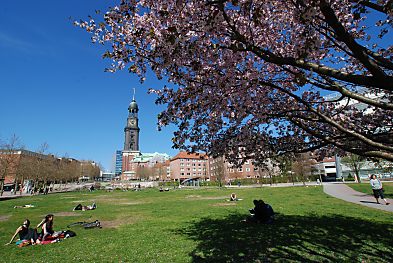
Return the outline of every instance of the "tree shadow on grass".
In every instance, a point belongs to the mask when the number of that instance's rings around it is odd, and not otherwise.
[[[393,242],[393,236],[391,232],[393,225],[388,226],[377,222],[362,221],[356,218],[339,216],[320,216],[312,215],[306,216],[284,215],[278,215],[275,223],[271,225],[256,224],[241,222],[245,215],[233,214],[223,219],[204,218],[199,221],[193,222],[189,227],[179,230],[180,234],[185,235],[189,238],[198,242],[197,246],[191,254],[194,262],[393,262],[393,255],[391,249]]]

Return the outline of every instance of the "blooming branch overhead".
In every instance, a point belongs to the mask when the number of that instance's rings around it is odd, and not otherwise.
[[[150,68],[160,78],[164,78],[177,87],[151,91],[157,94],[157,103],[166,104],[167,108],[159,115],[159,125],[164,126],[172,123],[179,127],[173,139],[174,147],[193,151],[204,150],[217,155],[225,154],[235,160],[240,155],[260,160],[272,155],[318,150],[322,153],[334,149],[338,149],[366,156],[393,160],[393,57],[392,36],[393,2],[386,0],[291,0],[287,1],[215,0],[161,0],[147,1],[124,0],[104,14],[104,19],[75,22],[81,27],[92,33],[93,42],[112,44],[103,57],[114,60],[110,72],[127,67],[129,71],[137,74],[143,79]]]

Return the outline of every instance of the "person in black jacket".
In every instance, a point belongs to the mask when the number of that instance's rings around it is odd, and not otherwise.
[[[247,218],[248,223],[249,222],[260,223],[264,223],[268,224],[273,223],[274,219],[274,212],[272,208],[269,204],[267,204],[262,200],[253,200],[254,206],[254,208],[249,210],[251,215]]]
[[[26,240],[30,242],[31,244],[35,244],[38,237],[38,236],[37,232],[33,229],[29,227],[30,225],[30,221],[27,219],[26,218],[22,225],[17,228],[14,234],[11,239],[6,245],[7,245],[11,244],[17,235],[19,235],[19,240]]]

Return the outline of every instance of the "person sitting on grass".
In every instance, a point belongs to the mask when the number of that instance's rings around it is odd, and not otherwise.
[[[14,234],[11,239],[6,245],[7,245],[11,244],[17,235],[19,235],[19,241],[26,241],[33,245],[37,243],[36,242],[38,237],[37,231],[29,227],[30,225],[30,221],[27,219],[26,218],[22,225],[17,228]]]
[[[97,208],[96,204],[95,203],[94,201],[92,205],[84,206],[80,205],[82,204],[78,204],[73,210],[73,211],[78,210],[86,211],[89,210],[93,210]]]
[[[269,204],[267,204],[262,200],[253,200],[254,206],[254,208],[249,210],[251,215],[246,219],[247,222],[260,223],[270,224],[274,222],[274,212],[272,208]]]
[[[42,231],[39,236],[39,239],[42,241],[49,240],[52,235],[54,234],[53,225],[54,216],[53,214],[49,214],[37,225],[37,229],[41,227]]]
[[[238,199],[235,193],[232,193],[230,196],[230,201],[238,201]]]

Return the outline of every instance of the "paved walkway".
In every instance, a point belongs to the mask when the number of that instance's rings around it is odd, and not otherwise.
[[[371,195],[359,192],[354,190],[348,186],[344,184],[340,183],[323,183],[323,189],[325,193],[329,195],[339,199],[373,208],[391,212],[393,212],[393,199],[387,199],[390,204],[385,206],[384,200],[380,200],[381,204],[377,204],[375,198]]]
[[[380,200],[381,204],[377,204],[375,198],[371,195],[359,192],[354,190],[345,184],[339,182],[329,183],[323,182],[323,189],[325,193],[336,198],[341,199],[345,201],[354,203],[377,209],[386,211],[393,212],[393,199],[387,199],[391,205],[385,205],[383,200]],[[4,192],[4,196],[0,197],[0,201],[5,200],[12,198],[22,197],[18,194],[12,195],[8,192]],[[288,184],[285,183],[281,184],[276,184],[270,187],[274,187],[303,186],[303,183],[296,183],[294,186],[292,183]],[[266,185],[241,186],[242,188],[247,187],[267,187],[271,185]],[[67,191],[72,191],[77,186],[67,185],[68,187]],[[317,185],[317,182],[307,182],[307,186],[313,185]],[[22,196],[32,196],[29,194],[22,194]],[[225,187],[230,187],[237,188],[237,185],[230,186]],[[79,187],[82,185],[76,185]]]
[[[48,193],[48,194],[61,193],[76,191],[82,189],[84,186],[86,190],[87,188],[85,187],[88,187],[93,184],[91,183],[82,183],[80,184],[70,183],[64,188],[60,188],[57,184],[55,187],[56,190],[52,190],[54,191]],[[2,196],[0,196],[0,201],[23,197],[28,197],[33,196],[33,195],[26,193],[22,193],[21,195],[18,191],[16,194],[13,194],[9,191],[4,191]],[[35,194],[38,195],[43,195],[41,194]]]

